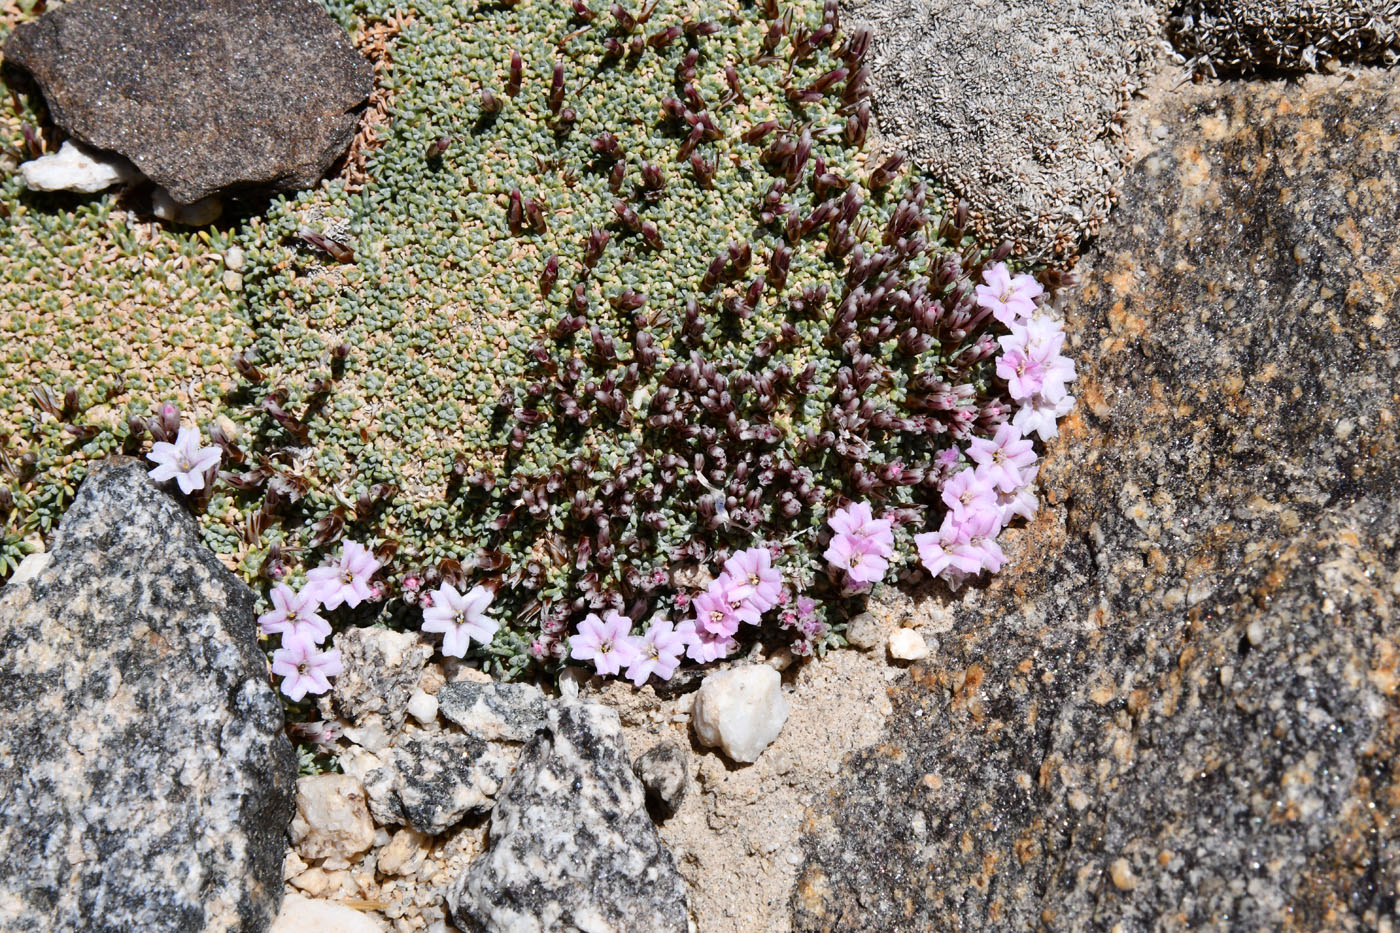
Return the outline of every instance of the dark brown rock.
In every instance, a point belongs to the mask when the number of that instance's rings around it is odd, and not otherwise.
[[[1391,74],[1375,73],[1350,82],[1311,79],[1301,86],[1235,85],[1200,90],[1158,115],[1161,144],[1126,179],[1120,208],[1097,248],[1068,328],[1078,339],[1080,404],[1042,472],[1051,504],[1028,529],[1007,534],[1012,566],[988,586],[956,594],[929,589],[907,606],[940,634],[941,649],[903,682],[884,742],[844,763],[842,783],[813,809],[793,909],[796,930],[1374,930],[1394,921],[1400,884],[1400,704],[1400,430],[1400,318],[1395,311],[1400,279],[1400,93]]]
[[[122,154],[177,201],[186,205],[212,194],[245,189],[293,190],[314,185],[348,146],[372,84],[371,68],[320,4],[306,0],[75,0],[17,28],[4,46],[5,63],[27,71],[39,85],[56,125],[84,143]]]

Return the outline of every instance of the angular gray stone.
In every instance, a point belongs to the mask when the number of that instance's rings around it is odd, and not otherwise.
[[[525,684],[457,682],[443,686],[436,694],[439,712],[470,735],[489,741],[525,742],[532,738],[537,730],[544,726],[550,702],[538,688]]]
[[[1097,232],[1109,209],[1112,189],[1123,173],[1126,155],[1115,126],[1133,91],[1144,82],[1160,28],[1160,15],[1150,0],[848,0],[850,24],[870,26],[874,37],[867,61],[873,70],[876,115],[884,146],[904,151],[936,177],[933,189],[949,202],[968,201],[972,226],[985,241],[1013,240],[1019,252],[1035,255],[1074,253],[1084,238]]]
[[[27,583],[0,588],[0,837],[0,927],[7,931],[138,930],[148,933],[265,930],[278,910],[287,825],[292,816],[296,756],[283,733],[282,706],[268,681],[265,657],[255,644],[255,596],[202,545],[197,527],[183,507],[147,480],[145,464],[111,460],[94,468],[61,523],[48,565]]]
[[[344,734],[351,741],[377,752],[386,748],[400,731],[407,715],[409,701],[418,684],[425,664],[433,649],[416,634],[377,627],[348,628],[334,636],[333,645],[340,650],[343,671],[336,679],[328,701],[322,701],[328,716],[331,710],[345,721]]]
[[[663,741],[636,758],[633,763],[633,771],[642,783],[648,801],[665,816],[669,817],[678,811],[686,796],[689,776],[689,755],[677,742]]]
[[[444,832],[470,814],[481,814],[490,808],[516,757],[472,736],[446,733],[407,733],[400,736],[385,756],[385,766],[368,772],[364,780],[370,798],[370,811],[380,825],[406,825],[432,836]]]
[[[498,797],[491,819],[490,849],[475,859],[447,892],[453,920],[464,933],[541,933],[547,931],[682,933],[687,929],[684,884],[644,808],[643,789],[630,768],[616,711],[594,703],[563,703],[549,709],[547,726],[531,740]]]
[[[286,191],[313,186],[348,147],[372,85],[372,67],[352,48],[344,31],[313,0],[73,0],[16,29],[4,45],[5,64],[28,72],[40,87],[55,124],[80,141],[124,156],[179,203],[190,204],[210,195],[247,189]]]
[[[1374,71],[1351,79],[1193,87],[1145,118],[1156,145],[1126,179],[1117,213],[1084,265],[1083,290],[1067,310],[1080,403],[1043,463],[1045,505],[1028,527],[1007,532],[1008,567],[985,585],[952,593],[932,587],[880,612],[939,621],[941,648],[900,683],[882,742],[842,763],[840,784],[810,814],[792,922],[796,931],[1029,930],[1377,930],[1395,927],[1400,868],[1400,612],[1400,318],[1395,308],[1400,277],[1400,88],[1393,73]]]
[[[1400,58],[1400,5],[1392,0],[1183,0],[1174,4],[1167,30],[1180,53],[1199,61],[1202,70],[1224,76],[1263,73],[1319,71],[1339,62],[1392,65]]]

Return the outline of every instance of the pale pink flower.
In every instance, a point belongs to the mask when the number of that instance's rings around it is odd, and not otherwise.
[[[1012,277],[1004,263],[998,263],[982,272],[985,284],[976,286],[976,299],[979,306],[990,310],[998,321],[1008,326],[1032,315],[1036,309],[1035,300],[1043,294],[1043,288],[1032,276],[1024,274]]]
[[[891,552],[880,540],[849,534],[836,534],[823,555],[832,566],[845,571],[850,581],[857,586],[880,581],[888,567],[888,557]]]
[[[633,639],[636,656],[627,669],[626,676],[637,686],[641,687],[653,673],[664,681],[670,679],[687,647],[686,636],[676,631],[670,620],[654,620],[644,635]]]
[[[760,615],[777,604],[782,585],[782,576],[772,565],[772,552],[767,548],[754,547],[733,554],[724,564],[724,571],[733,581],[746,585],[750,591],[744,598]]]
[[[308,584],[315,587],[314,592],[327,610],[336,610],[342,603],[352,608],[374,597],[369,581],[382,566],[363,545],[347,540],[337,561],[330,565],[316,568],[308,572]]]
[[[992,439],[975,438],[969,443],[968,455],[971,460],[978,464],[986,479],[997,492],[1012,492],[1025,484],[1024,471],[1034,468],[1037,459],[1032,441],[1024,438],[1019,430],[1012,424],[1002,423]]]
[[[874,519],[872,507],[866,502],[854,502],[844,508],[837,510],[828,520],[829,527],[837,534],[846,534],[869,538],[888,539],[891,544],[893,540],[890,519]],[[958,456],[955,449],[952,456]]]
[[[485,614],[494,597],[492,592],[479,585],[464,594],[460,593],[450,584],[444,583],[434,592],[431,606],[423,610],[422,632],[441,633],[443,637],[442,652],[444,656],[463,658],[473,640],[484,645],[490,643],[500,624]]]
[[[694,620],[685,620],[675,628],[687,645],[686,656],[697,663],[708,663],[728,656],[737,646],[737,642],[731,637],[717,635],[697,629]]]
[[[599,675],[617,675],[623,666],[631,665],[635,657],[636,650],[630,637],[631,619],[613,610],[608,612],[606,621],[591,613],[579,624],[579,632],[569,638],[571,656],[577,660],[592,660]]]
[[[996,374],[1006,382],[1009,394],[1014,401],[1026,401],[1039,392],[1044,384],[1048,369],[1045,359],[1032,355],[1022,348],[1015,348],[1004,351],[996,360]]]
[[[306,638],[318,646],[331,634],[331,625],[317,613],[319,602],[311,587],[305,587],[299,592],[294,592],[287,584],[278,584],[271,592],[270,597],[274,607],[272,611],[260,615],[257,621],[263,633]]]
[[[914,537],[921,561],[932,576],[946,575],[949,570],[964,574],[976,574],[985,569],[993,573],[999,572],[1005,557],[995,538],[1001,527],[997,514],[977,514],[966,522],[956,522],[950,513],[946,515],[939,531],[920,534]]]
[[[1057,401],[1052,401],[1041,395],[1036,395],[1028,402],[1022,405],[1012,418],[1011,423],[1026,436],[1036,432],[1044,442],[1058,436],[1057,420],[1072,410],[1075,403],[1075,397],[1066,395]]]
[[[159,483],[174,478],[182,493],[187,495],[204,487],[206,472],[218,465],[223,453],[218,447],[199,447],[200,433],[195,428],[181,427],[173,444],[168,442],[155,442],[146,458],[158,465],[149,472],[150,477]]]
[[[974,468],[968,467],[954,475],[943,488],[942,499],[956,522],[962,523],[971,515],[989,511],[996,512],[996,495],[992,484],[984,474]]]
[[[342,671],[340,651],[336,649],[321,651],[308,638],[284,636],[281,647],[273,653],[271,669],[274,674],[284,678],[279,689],[293,701],[300,701],[307,693],[322,694],[330,689],[329,677],[339,675]]]
[[[733,636],[741,623],[760,624],[760,612],[748,601],[752,590],[747,584],[735,585],[729,574],[724,573],[714,580],[706,592],[698,595],[693,599],[691,605],[695,614],[695,624],[697,631],[717,637],[726,638]]]

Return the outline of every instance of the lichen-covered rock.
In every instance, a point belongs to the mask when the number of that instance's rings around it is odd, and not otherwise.
[[[1069,332],[1078,335],[1080,407],[1041,472],[1052,505],[1007,543],[1016,565],[983,588],[924,592],[908,610],[947,635],[899,690],[885,741],[845,763],[841,785],[815,807],[793,906],[796,930],[1052,929],[1377,930],[1393,922],[1400,871],[1400,770],[1400,430],[1400,318],[1395,312],[1400,280],[1400,87],[1380,71],[1348,82],[1313,78],[1299,86],[1238,85],[1187,90],[1185,100],[1151,116],[1161,143],[1127,178],[1119,211],[1091,258],[1080,301],[1069,307]]]
[[[408,713],[408,707],[432,650],[416,633],[395,631],[378,627],[348,628],[334,636],[333,644],[341,653],[343,671],[335,680],[328,708],[345,720],[344,735],[352,741],[376,752],[384,750],[399,732]]]
[[[439,709],[442,715],[471,735],[483,740],[521,742],[528,741],[545,723],[550,702],[538,688],[525,684],[457,682],[443,686],[436,695]]]
[[[1012,238],[1021,252],[1040,255],[1073,253],[1084,238],[1097,232],[1109,209],[1112,189],[1123,173],[1125,155],[1116,126],[1133,91],[1144,82],[1161,19],[1151,0],[1079,0],[1051,3],[1023,0],[852,0],[850,19],[873,28],[872,62],[876,86],[876,116],[888,143],[906,151],[940,180],[953,200],[967,199],[975,229],[988,241]]]
[[[0,927],[11,932],[92,929],[190,932],[266,930],[277,909],[295,769],[294,752],[282,732],[282,711],[255,640],[254,597],[200,542],[197,528],[184,508],[148,481],[143,464],[118,461],[95,468],[59,527],[49,564],[27,583],[0,589],[0,837]]]
[[[367,808],[365,791],[358,779],[342,774],[328,773],[303,777],[297,780],[296,815],[289,826],[289,836],[297,852],[304,858],[316,859],[337,857],[348,860],[368,850],[374,841],[375,831]]]
[[[596,703],[562,703],[549,710],[546,727],[530,741],[498,798],[491,820],[490,849],[477,858],[449,890],[448,901],[454,921],[461,930],[494,933],[537,933],[548,931],[683,933],[687,928],[684,884],[644,808],[642,787],[630,768],[617,713]]]
[[[381,825],[406,825],[428,834],[442,833],[471,813],[482,813],[489,809],[516,757],[472,736],[446,733],[406,733],[383,755],[383,766],[369,772],[364,779],[370,798],[371,813]]]
[[[124,156],[183,205],[211,195],[250,187],[286,191],[312,186],[347,148],[372,85],[371,69],[319,3],[300,0],[80,0],[64,4],[15,30],[4,46],[4,61],[29,73],[39,85],[55,124],[80,141]]]
[[[1318,71],[1340,61],[1390,65],[1400,59],[1400,5],[1391,0],[1177,0],[1168,19],[1168,31],[1179,52],[1197,60],[1204,70],[1224,75]]]

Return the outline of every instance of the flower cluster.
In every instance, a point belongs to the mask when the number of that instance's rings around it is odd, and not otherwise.
[[[281,636],[281,644],[272,655],[272,673],[283,678],[280,690],[293,701],[299,701],[309,693],[319,695],[330,690],[330,678],[343,672],[339,649],[322,650],[319,646],[332,634],[331,624],[320,614],[321,610],[332,611],[343,605],[352,608],[374,598],[373,578],[382,565],[364,546],[353,541],[345,541],[339,556],[332,564],[310,570],[306,584],[298,591],[281,582],[269,594],[274,608],[257,619],[262,634]]]

